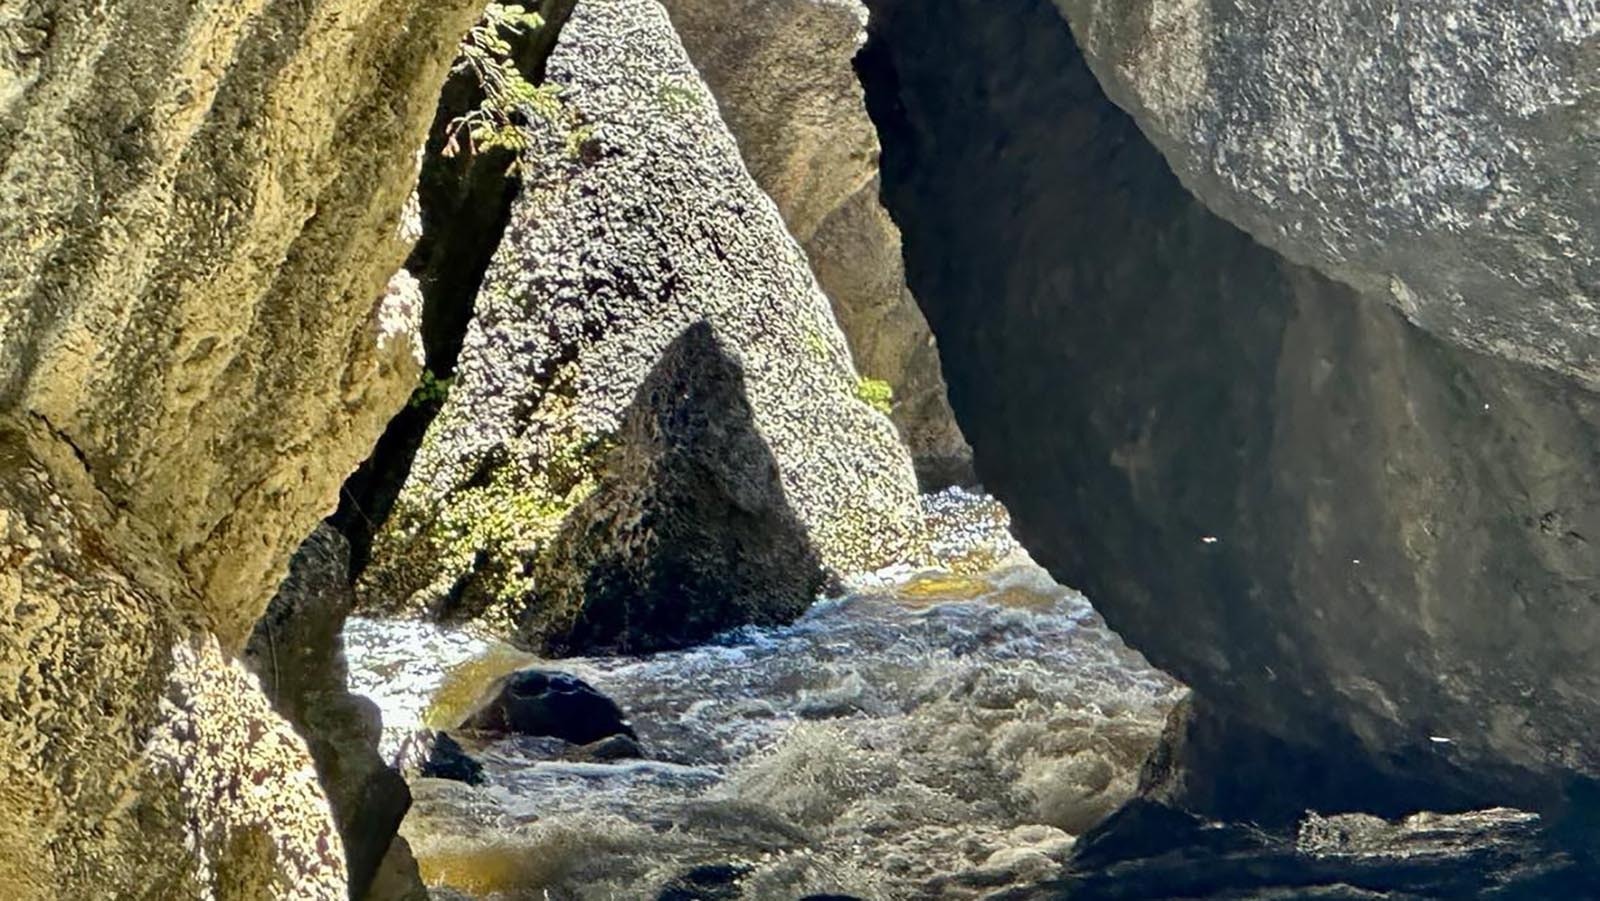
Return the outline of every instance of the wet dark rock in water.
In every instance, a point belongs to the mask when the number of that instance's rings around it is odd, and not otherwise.
[[[883,140],[884,198],[903,230],[909,278],[940,343],[952,400],[983,482],[1011,511],[1019,538],[1058,579],[1086,591],[1112,628],[1228,716],[1274,738],[1295,759],[1319,756],[1331,779],[1373,798],[1407,784],[1411,810],[1512,805],[1549,812],[1573,776],[1600,776],[1593,726],[1600,709],[1600,604],[1595,603],[1600,556],[1600,397],[1549,371],[1469,351],[1411,325],[1391,305],[1287,261],[1209,211],[1186,191],[1135,123],[1105,97],[1054,6],[1040,0],[947,0],[873,0],[872,37],[859,62]],[[1272,771],[1276,756],[1228,761],[1240,773]],[[1148,4],[1122,4],[1135,19]]]
[[[1409,760],[1394,754],[1374,764],[1346,735],[1333,731],[1315,744],[1289,743],[1223,711],[1205,699],[1190,694],[1170,712],[1161,740],[1140,769],[1140,796],[1214,819],[1235,820],[1281,826],[1296,823],[1308,808],[1328,813],[1362,812],[1395,818],[1423,809],[1463,811],[1475,807],[1473,795],[1447,790],[1456,776],[1435,754],[1414,754]]]
[[[579,745],[587,745],[615,736],[637,737],[618,706],[610,699],[577,677],[564,673],[535,669],[518,671],[501,680],[492,699],[463,722],[461,728],[479,731],[553,737]]]
[[[744,864],[713,864],[696,867],[668,884],[657,897],[657,901],[738,901],[742,896],[740,881],[754,869]]]
[[[417,770],[419,776],[452,780],[474,785],[482,784],[484,780],[482,764],[469,755],[459,742],[445,732],[439,732],[434,737],[428,754]]]
[[[1535,814],[1502,808],[1455,814],[1420,813],[1394,822],[1362,814],[1326,816],[1308,812],[1296,827],[1269,831],[1245,824],[1214,822],[1152,801],[1135,800],[1080,840],[1067,876],[1048,884],[1001,896],[1010,899],[1154,899],[1219,897],[1265,901],[1312,898],[1343,899],[1425,899],[1468,898],[1528,899],[1591,897],[1600,885],[1573,854],[1556,844]]]
[[[616,734],[584,745],[576,749],[572,755],[574,759],[602,762],[629,759],[639,759],[645,756],[643,749],[636,738],[627,734]]]

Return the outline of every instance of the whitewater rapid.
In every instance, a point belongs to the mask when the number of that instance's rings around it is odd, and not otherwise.
[[[740,628],[694,649],[642,657],[588,657],[543,661],[496,642],[427,623],[352,619],[345,630],[352,689],[376,700],[384,714],[384,754],[399,760],[420,731],[453,726],[499,675],[529,664],[574,673],[614,699],[629,716],[649,759],[608,763],[580,762],[553,740],[456,736],[484,767],[484,785],[412,777],[415,803],[402,828],[437,899],[629,899],[713,897],[719,883],[737,883],[741,898],[790,900],[819,892],[866,898],[973,898],[1047,878],[1060,868],[1076,836],[1126,799],[1181,687],[1151,667],[1107,628],[1081,594],[1059,585],[1015,547],[979,574],[904,567],[854,580],[842,596],[819,601],[801,620],[781,628]]]

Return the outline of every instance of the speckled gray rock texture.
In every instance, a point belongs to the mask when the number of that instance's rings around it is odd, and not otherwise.
[[[251,676],[178,611],[195,608],[189,589],[166,567],[159,543],[147,528],[118,511],[96,492],[70,452],[42,424],[19,430],[0,428],[0,675],[7,687],[0,700],[0,887],[9,898],[308,899],[336,901],[347,896],[341,843],[303,743],[271,709]]]
[[[665,5],[687,51],[710,88],[756,182],[774,199],[792,234],[800,242],[846,336],[859,372],[893,388],[891,417],[911,453],[925,490],[972,481],[971,454],[950,409],[935,342],[915,299],[906,287],[899,231],[878,202],[878,136],[867,114],[852,60],[865,36],[866,8],[855,0],[670,0]]]
[[[266,604],[294,547],[333,504],[339,482],[363,455],[416,379],[403,280],[384,290],[407,249],[395,226],[444,72],[474,11],[466,0],[325,0],[222,3],[44,0],[0,3],[0,508],[0,893],[9,898],[342,898],[346,891],[343,852],[302,742],[268,706],[252,678],[231,659]]]
[[[773,203],[751,180],[706,88],[654,0],[584,0],[566,26],[548,66],[548,80],[560,86],[568,121],[530,129],[534,148],[523,162],[524,184],[499,250],[485,277],[448,399],[427,435],[357,590],[367,607],[479,621],[526,645],[543,648],[572,641],[648,646],[651,636],[590,626],[629,620],[603,599],[633,596],[667,620],[698,625],[668,632],[677,641],[715,627],[794,614],[808,602],[816,563],[840,573],[868,569],[922,553],[917,488],[908,455],[887,419],[857,397],[861,386],[828,304]],[[782,584],[767,596],[750,590],[754,567]],[[695,589],[666,594],[674,573],[690,573]],[[793,549],[772,547],[772,535],[792,536]],[[702,605],[725,615],[693,620]]]
[[[867,58],[869,103],[883,128],[886,199],[904,229],[909,273],[940,341],[953,398],[985,484],[1008,507],[1023,545],[1062,582],[1082,589],[1128,642],[1229,716],[1303,751],[1343,748],[1327,765],[1378,769],[1456,802],[1548,804],[1570,775],[1600,776],[1593,725],[1600,713],[1600,396],[1547,369],[1469,350],[1412,325],[1387,304],[1283,259],[1196,202],[1127,115],[1107,101],[1049,0],[1020,1],[999,17],[986,0],[878,0]],[[1233,759],[1246,782],[1290,756]]]
[[[1284,255],[1393,303],[1414,323],[1471,348],[1550,367],[1600,387],[1600,86],[1600,1],[1456,0],[1423,3],[1399,0],[1058,0],[1111,99],[1131,112],[1186,185],[1216,211]]]

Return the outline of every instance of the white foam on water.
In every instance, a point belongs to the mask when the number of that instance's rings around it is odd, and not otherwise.
[[[745,899],[792,899],[811,892],[843,892],[863,898],[977,898],[1009,885],[1033,884],[1057,870],[1079,834],[1127,798],[1181,688],[1123,645],[1077,591],[1059,585],[1025,556],[1000,546],[1002,566],[973,576],[903,567],[853,580],[846,596],[823,601],[788,627],[737,629],[693,649],[642,657],[583,657],[542,664],[573,673],[609,695],[627,712],[651,760],[602,764],[550,760],[549,744],[509,738],[470,748],[485,767],[485,786],[420,779],[404,830],[428,876],[454,898],[653,899],[664,884],[700,865],[739,867]],[[415,730],[452,669],[496,650],[494,643],[427,624],[357,619],[346,630],[353,685],[383,708],[386,750]]]

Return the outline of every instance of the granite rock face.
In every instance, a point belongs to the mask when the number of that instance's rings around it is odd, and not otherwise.
[[[213,637],[192,630],[179,610],[194,602],[144,526],[114,511],[50,431],[38,424],[29,429],[0,428],[0,624],[0,667],[10,688],[0,696],[0,883],[13,898],[211,898],[338,899],[346,897],[346,874],[340,839],[303,743],[271,709],[249,673],[226,656]]]
[[[346,895],[343,850],[304,747],[234,659],[297,543],[333,504],[338,484],[411,388],[417,369],[403,278],[386,287],[407,247],[395,229],[421,139],[454,47],[473,14],[470,4],[332,0],[219,4],[43,1],[0,11],[0,380],[0,761],[0,883],[13,898],[340,898]]]
[[[911,462],[888,420],[860,398],[861,384],[828,304],[772,202],[752,181],[708,93],[659,7],[649,0],[585,0],[565,26],[545,73],[562,90],[563,118],[532,125],[521,193],[477,299],[447,399],[426,435],[358,588],[368,608],[481,622],[531,648],[619,645],[639,649],[681,642],[740,622],[780,620],[805,608],[820,581],[819,568],[844,572],[873,568],[920,552],[920,513]],[[654,618],[662,629],[629,628]]]
[[[846,336],[857,368],[863,375],[886,382],[894,390],[890,416],[911,452],[923,488],[930,490],[972,481],[971,454],[950,409],[936,344],[914,297],[906,287],[899,232],[878,201],[878,136],[868,116],[852,60],[865,38],[866,8],[855,0],[673,0],[665,4],[683,44],[714,96],[754,180],[775,200],[791,233],[800,242]]]
[[[910,280],[939,336],[954,401],[985,483],[1009,508],[1021,541],[1063,582],[1081,587],[1126,640],[1229,718],[1271,736],[1287,755],[1340,747],[1329,764],[1383,774],[1414,786],[1413,800],[1549,805],[1572,776],[1600,777],[1600,750],[1590,728],[1600,710],[1600,544],[1600,397],[1546,368],[1477,353],[1411,325],[1390,305],[1286,260],[1209,211],[1185,191],[1131,119],[1108,101],[1049,3],[1019,3],[1004,17],[977,0],[883,1],[865,62],[869,102],[885,134],[885,197],[906,233]],[[1223,759],[1246,772],[1271,760]]]
[[[1592,162],[1600,151],[1600,3],[1529,0],[1460,0],[1422,5],[1395,0],[1252,0],[1224,3],[1195,0],[1058,0],[1109,96],[1132,114],[1185,184],[1214,210],[1288,257],[1394,304],[1412,321],[1463,346],[1555,369],[1600,387],[1600,176]]]

